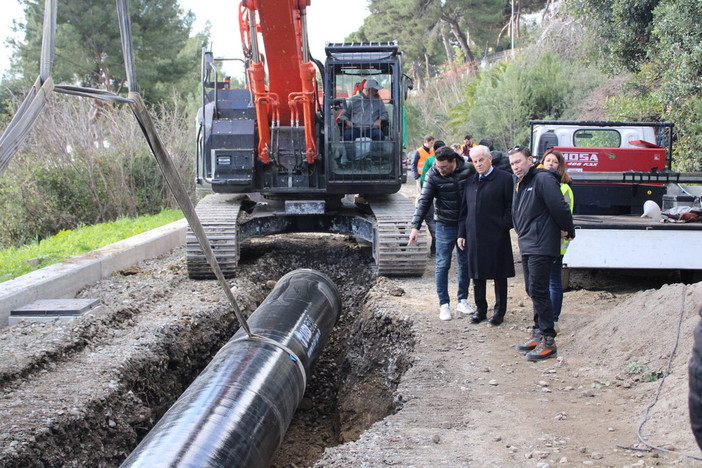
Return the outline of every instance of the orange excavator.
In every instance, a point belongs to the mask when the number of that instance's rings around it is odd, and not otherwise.
[[[225,276],[235,275],[240,243],[252,237],[290,232],[324,232],[346,234],[371,244],[379,275],[412,276],[422,275],[426,262],[426,243],[406,246],[414,204],[399,193],[403,178],[404,102],[412,83],[403,72],[402,55],[396,43],[326,43],[324,63],[311,57],[307,36],[307,10],[311,0],[242,0],[238,13],[246,73],[246,87],[231,89],[222,76],[220,62],[211,51],[202,51],[202,102],[197,125],[197,190],[208,192],[196,208]],[[211,277],[212,273],[193,234],[188,236],[188,274],[193,278]]]

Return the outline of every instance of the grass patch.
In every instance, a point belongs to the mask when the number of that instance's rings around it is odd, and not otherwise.
[[[165,210],[156,215],[145,215],[138,218],[123,218],[112,222],[93,225],[84,227],[74,230],[66,230],[39,242],[18,248],[11,248],[0,251],[0,283],[30,272],[65,260],[71,257],[85,253],[164,225],[184,217],[179,210]]]

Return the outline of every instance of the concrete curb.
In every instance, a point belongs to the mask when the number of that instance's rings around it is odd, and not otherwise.
[[[52,265],[0,284],[0,327],[7,326],[10,311],[39,299],[52,299],[73,298],[80,289],[107,277],[113,272],[135,264],[140,261],[158,256],[184,244],[187,227],[187,220],[183,219],[70,259],[62,263]]]

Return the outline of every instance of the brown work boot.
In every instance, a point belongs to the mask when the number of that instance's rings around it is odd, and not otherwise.
[[[534,361],[546,359],[557,356],[557,349],[554,337],[548,337],[544,336],[541,341],[534,350],[526,354],[526,358],[531,361]]]
[[[530,351],[536,348],[540,342],[541,338],[541,334],[540,330],[535,329],[532,334],[532,337],[522,344],[515,345],[515,349],[519,351],[526,352]]]

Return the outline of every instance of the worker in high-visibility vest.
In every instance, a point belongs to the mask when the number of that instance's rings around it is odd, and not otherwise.
[[[435,138],[431,135],[425,135],[423,145],[413,152],[411,156],[411,164],[414,180],[415,178],[418,197],[421,192],[420,178],[426,161],[429,157],[434,155],[434,147]]]

